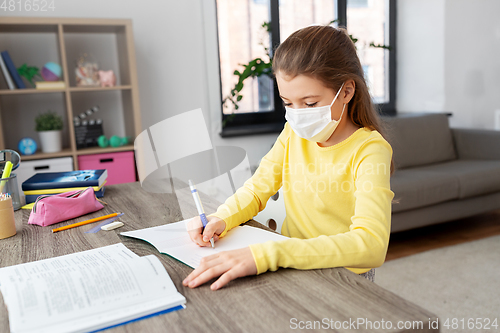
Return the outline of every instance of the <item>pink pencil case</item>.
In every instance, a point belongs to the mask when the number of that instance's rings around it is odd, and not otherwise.
[[[102,209],[104,206],[97,200],[92,187],[83,190],[79,190],[53,195],[42,195],[38,197],[33,206],[28,223],[42,226],[46,226],[78,217]]]

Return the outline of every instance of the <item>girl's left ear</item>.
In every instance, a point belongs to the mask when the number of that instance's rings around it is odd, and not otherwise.
[[[354,80],[350,80],[346,82],[344,88],[344,99],[343,103],[349,103],[352,98],[353,98],[355,91],[355,82]]]

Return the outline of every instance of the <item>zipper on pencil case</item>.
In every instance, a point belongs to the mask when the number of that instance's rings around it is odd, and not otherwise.
[[[35,214],[36,212],[36,208],[38,203],[42,200],[49,197],[52,197],[52,195],[40,195],[36,200],[34,203],[32,210]],[[63,198],[68,198],[77,197],[85,191],[89,189],[93,189],[92,187],[88,187],[87,189],[81,190],[70,195],[63,196],[65,197]]]

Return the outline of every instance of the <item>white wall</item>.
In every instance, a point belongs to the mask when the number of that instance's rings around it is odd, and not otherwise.
[[[494,109],[500,109],[500,21],[497,16],[500,11],[500,0],[405,0],[398,2],[398,54],[397,111],[402,112],[451,112],[450,125],[455,127],[494,129]]]
[[[440,112],[445,111],[445,70],[444,66],[445,60],[445,37],[444,32],[445,0],[406,0],[397,2],[397,96],[396,107],[399,112]]]
[[[461,127],[494,129],[494,111],[500,107],[500,0],[477,0],[473,1],[461,0],[448,0],[446,4],[445,55],[445,80],[446,108],[454,113],[450,120],[451,126]]]

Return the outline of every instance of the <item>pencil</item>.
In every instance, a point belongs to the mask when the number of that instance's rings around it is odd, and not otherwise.
[[[65,230],[76,227],[88,224],[106,219],[117,216],[118,215],[122,213],[113,213],[108,215],[107,215],[91,219],[85,221],[79,222],[65,226],[59,228],[53,229],[52,230],[53,233],[60,231]]]

